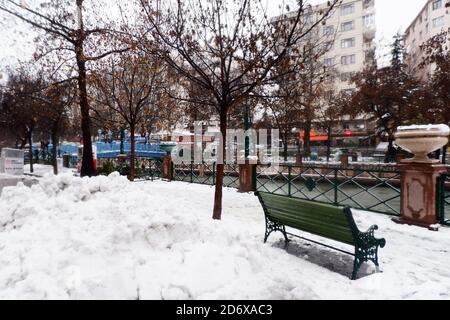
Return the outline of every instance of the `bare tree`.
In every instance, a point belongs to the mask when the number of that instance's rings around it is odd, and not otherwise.
[[[87,92],[87,63],[99,60],[111,54],[125,52],[129,47],[106,49],[110,44],[113,32],[108,26],[98,26],[99,21],[103,21],[99,15],[95,17],[96,24],[86,28],[84,13],[86,9],[85,0],[51,0],[32,6],[30,1],[1,0],[0,5],[0,10],[25,22],[44,33],[44,38],[40,40],[43,51],[40,55],[56,54],[61,65],[54,72],[64,67],[71,61],[75,60],[75,78],[78,84],[79,102],[81,117],[81,125],[84,147],[81,176],[92,176],[94,173],[91,134],[91,123],[89,103]],[[55,46],[48,46],[52,42]]]
[[[276,122],[276,126],[280,131],[280,135],[284,148],[284,159],[287,160],[288,140],[291,135],[294,128],[302,128],[304,132],[304,155],[310,155],[310,135],[313,122],[324,107],[323,102],[327,99],[324,95],[326,91],[325,88],[334,81],[336,72],[333,58],[327,59],[333,63],[325,64],[325,57],[331,48],[330,43],[334,42],[336,36],[336,32],[321,32],[320,27],[322,26],[317,26],[311,33],[304,37],[299,45],[295,48],[291,50],[284,60],[275,70],[278,76],[275,88],[272,92],[267,93],[268,99],[267,108],[268,106]]]
[[[0,117],[8,130],[15,133],[17,139],[21,141],[20,148],[24,148],[28,144],[30,159],[30,172],[34,172],[33,163],[33,152],[32,148],[33,140],[33,135],[37,127],[39,119],[41,116],[40,112],[44,103],[38,98],[39,88],[43,87],[43,83],[41,79],[31,74],[24,67],[20,67],[14,74],[9,74],[0,112]]]
[[[69,113],[72,107],[75,102],[76,94],[74,83],[64,82],[64,83],[45,85],[37,94],[36,98],[42,102],[42,106],[39,110],[41,130],[49,133],[52,143],[52,148],[51,161],[54,174],[57,175],[58,173],[57,156],[58,158],[57,150],[60,139],[64,132],[69,126]]]
[[[165,65],[156,57],[150,57],[140,54],[131,52],[117,59],[110,59],[106,65],[92,75],[93,83],[94,87],[98,90],[99,94],[93,96],[97,105],[108,107],[121,119],[117,122],[123,123],[130,129],[131,137],[130,168],[129,180],[134,180],[135,174],[135,133],[142,127],[147,130],[151,130],[151,124],[158,117],[162,99],[164,92]],[[96,111],[96,115],[101,117],[101,112]],[[118,120],[113,118],[113,121]]]
[[[229,109],[242,105],[244,100],[259,86],[273,80],[272,71],[285,57],[289,49],[297,44],[329,15],[330,11],[341,1],[336,0],[330,1],[328,9],[320,13],[320,17],[312,24],[304,23],[308,16],[305,12],[306,5],[304,1],[298,1],[299,7],[291,20],[284,16],[274,20],[269,19],[265,8],[260,1],[244,0],[214,0],[206,2],[198,0],[177,1],[175,7],[171,8],[170,1],[164,8],[161,1],[150,2],[145,0],[139,0],[146,20],[147,30],[151,30],[154,40],[144,42],[148,44],[146,49],[153,52],[155,41],[161,49],[157,52],[179,75],[190,80],[204,90],[211,98],[207,103],[213,108],[220,121],[220,130],[223,138],[221,152],[225,153]],[[218,164],[214,205],[213,219],[221,219],[222,209],[222,189],[224,173],[224,164]]]

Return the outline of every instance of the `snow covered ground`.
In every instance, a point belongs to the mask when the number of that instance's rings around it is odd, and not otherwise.
[[[50,165],[34,164],[33,167],[33,173],[30,172],[30,166],[25,164],[24,168],[24,172],[27,174],[31,174],[37,176],[43,176],[45,175],[53,172],[53,167]],[[58,165],[58,168],[59,172],[72,172],[74,169],[65,168],[63,167]]]
[[[223,221],[211,220],[214,191],[212,187],[173,182],[141,182],[131,183],[116,174],[106,177],[80,179],[65,173],[57,177],[47,176],[31,188],[21,185],[4,189],[0,198],[0,298],[5,299],[283,299],[450,299],[450,229],[443,228],[438,232],[394,224],[388,217],[372,213],[358,212],[355,215],[361,230],[378,223],[380,229],[376,236],[387,238],[387,246],[380,251],[382,273],[374,274],[375,269],[372,265],[362,266],[359,280],[351,282],[352,257],[299,240],[292,242],[288,250],[284,250],[280,234],[273,234],[267,244],[263,244],[264,224],[263,212],[256,197],[250,194],[239,194],[233,189],[225,189],[224,196]]]

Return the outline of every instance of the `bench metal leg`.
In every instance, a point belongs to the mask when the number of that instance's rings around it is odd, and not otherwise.
[[[356,280],[357,274],[363,262],[361,259],[356,256],[355,255],[354,265],[352,275],[352,280]]]
[[[286,248],[289,242],[289,240],[286,233],[285,226],[271,221],[266,218],[266,230],[265,234],[264,243],[266,243],[269,237],[272,232],[276,232],[278,231],[282,232],[285,239]]]
[[[375,264],[377,273],[381,271],[379,269],[378,254],[378,245],[367,249],[355,248],[355,256],[354,267],[352,275],[352,280],[355,280],[359,269],[364,262],[372,261]]]

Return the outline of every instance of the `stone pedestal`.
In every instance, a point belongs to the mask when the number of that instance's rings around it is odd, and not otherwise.
[[[399,167],[401,174],[401,217],[392,219],[398,223],[413,225],[429,228],[431,230],[437,230],[436,226],[438,219],[436,199],[437,195],[437,179],[441,173],[446,172],[446,166],[439,164],[402,163]]]
[[[401,164],[402,162],[405,158],[406,157],[402,154],[398,154],[395,156],[395,160],[397,164]]]
[[[254,184],[253,174],[254,176],[254,170],[256,170],[256,166],[253,164],[242,164],[244,165],[239,165],[239,192],[243,193],[252,192],[256,191],[256,187]]]
[[[171,156],[167,156],[163,158],[163,179],[165,179],[171,181],[173,177],[172,169],[172,163]]]
[[[205,172],[206,168],[204,164],[200,165],[199,166],[199,177],[201,177],[201,178],[205,177]]]
[[[343,154],[341,157],[341,167],[345,169],[346,168],[349,166],[349,155],[347,154]]]

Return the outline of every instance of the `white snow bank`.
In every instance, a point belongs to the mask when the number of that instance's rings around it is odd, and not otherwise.
[[[4,189],[0,199],[0,299],[272,299],[450,299],[450,229],[444,229],[436,233],[414,227],[396,225],[387,217],[371,213],[357,212],[355,217],[363,230],[375,222],[381,227],[378,235],[387,239],[387,247],[380,252],[382,273],[373,275],[374,267],[369,265],[362,268],[360,281],[351,281],[352,257],[295,240],[285,252],[280,234],[272,234],[268,244],[263,244],[264,226],[263,212],[255,196],[224,189],[223,221],[211,220],[214,189],[207,186],[159,182],[131,183],[116,174],[90,179],[63,174],[57,177],[49,176],[41,179],[39,184],[28,188],[23,185]]]

